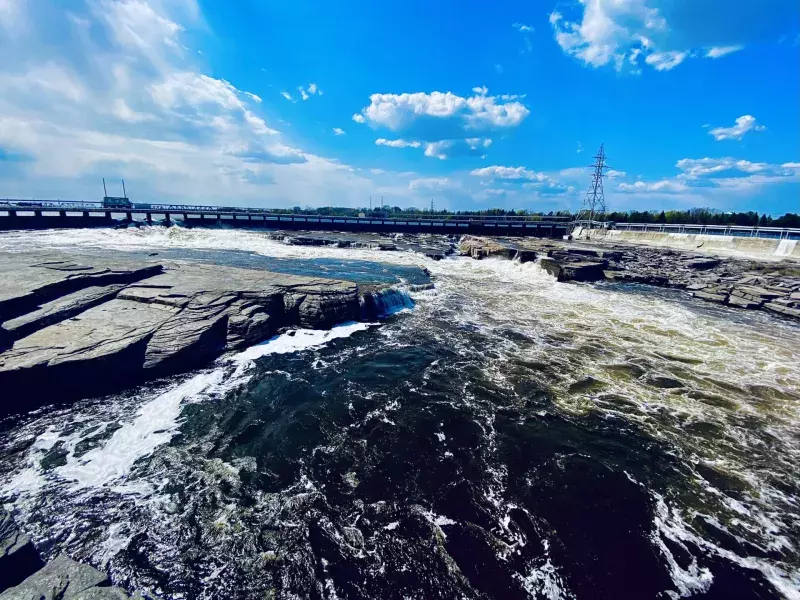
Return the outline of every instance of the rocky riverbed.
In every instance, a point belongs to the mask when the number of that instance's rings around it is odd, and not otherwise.
[[[0,416],[31,409],[54,399],[66,400],[120,390],[136,383],[202,366],[223,352],[251,346],[289,327],[324,328],[343,322],[373,319],[384,310],[382,292],[390,286],[273,272],[269,270],[119,256],[112,258],[75,253],[0,253],[0,387],[5,390]]]
[[[133,593],[173,600],[227,598],[607,598],[796,598],[800,592],[797,513],[800,416],[800,324],[769,309],[749,310],[692,297],[689,285],[737,276],[728,295],[747,283],[793,290],[792,265],[746,265],[691,255],[548,240],[422,238],[323,234],[297,237],[243,230],[134,227],[130,229],[0,234],[0,246],[23,271],[7,270],[2,286],[6,351],[44,349],[56,364],[93,351],[94,312],[115,303],[168,312],[163,322],[148,315],[131,322],[133,339],[149,326],[154,331],[137,357],[140,376],[159,378],[100,396],[64,403],[55,382],[26,382],[50,393],[41,409],[27,410],[27,390],[6,402],[22,412],[0,421],[0,499],[17,524],[0,514],[0,561],[34,549],[49,566],[3,597],[123,598]],[[194,324],[225,317],[227,327],[210,328],[218,343],[201,368],[168,375],[183,347],[204,349]],[[248,316],[245,301],[264,309],[266,339],[249,346],[247,322],[231,330],[231,321]],[[326,328],[323,292],[309,291],[298,305],[297,289],[317,290],[330,281],[343,299],[329,304],[335,317],[364,319]],[[73,348],[24,342],[47,331],[83,332]],[[378,321],[365,316],[381,310],[395,315]],[[188,334],[170,334],[168,322]]]
[[[707,255],[641,246],[596,243],[588,244],[524,238],[489,238],[465,237],[459,244],[460,254],[475,258],[501,258],[529,262],[538,260],[543,268],[561,281],[607,281],[649,285],[687,290],[697,299],[744,309],[761,310],[800,320],[800,264],[789,261],[780,263],[734,258],[719,258]]]

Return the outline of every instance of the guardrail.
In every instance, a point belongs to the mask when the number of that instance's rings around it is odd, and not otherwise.
[[[432,221],[493,222],[541,222],[566,224],[570,218],[561,216],[539,215],[461,215],[456,213],[438,214],[412,213],[366,213],[364,217],[357,216],[300,212],[283,212],[275,209],[203,205],[190,205],[134,203],[129,207],[123,206],[106,206],[100,201],[81,201],[52,199],[34,200],[12,199],[0,199],[0,210],[58,210],[81,211],[144,212],[182,214],[210,214],[265,215],[271,217],[300,217],[334,219],[350,219],[399,221]]]
[[[800,239],[800,228],[751,227],[747,226],[690,224],[659,224],[637,223],[614,223],[611,228],[616,230],[625,231],[657,232],[662,233],[682,233],[716,235],[780,239]]]

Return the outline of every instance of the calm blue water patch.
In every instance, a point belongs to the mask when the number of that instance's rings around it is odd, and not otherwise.
[[[162,259],[181,260],[189,260],[200,263],[211,264],[305,276],[347,280],[360,284],[383,284],[404,282],[417,285],[431,282],[429,275],[423,268],[412,266],[402,266],[378,262],[355,260],[343,260],[331,258],[316,258],[310,259],[269,257],[250,252],[229,250],[159,249],[155,256]],[[152,257],[154,253],[146,251],[127,251],[126,254],[142,257]]]

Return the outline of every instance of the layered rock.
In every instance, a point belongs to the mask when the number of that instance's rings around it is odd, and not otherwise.
[[[0,256],[5,281],[0,286],[0,311],[4,318],[1,331],[7,347],[0,355],[0,389],[4,389],[0,415],[18,412],[46,403],[113,391],[150,378],[203,365],[221,353],[256,343],[285,327],[326,328],[340,322],[360,319],[359,288],[351,282],[226,267],[175,262],[155,263],[124,263],[80,258],[78,263],[61,256],[9,254]]]
[[[0,600],[128,600],[132,598],[143,599],[139,593],[131,597],[121,588],[108,586],[108,576],[90,566],[75,561],[64,555],[60,555],[24,581],[0,594]]]
[[[794,263],[778,264],[730,258],[722,259],[687,252],[638,246],[611,246],[519,238],[483,238],[467,236],[463,238],[460,247],[461,254],[479,259],[492,257],[516,259],[524,253],[538,257],[540,266],[561,281],[591,281],[604,280],[685,289],[697,299],[722,304],[739,309],[758,309],[800,320],[800,265]]]
[[[33,545],[27,535],[19,529],[8,512],[0,507],[0,590],[16,585],[43,565]]]

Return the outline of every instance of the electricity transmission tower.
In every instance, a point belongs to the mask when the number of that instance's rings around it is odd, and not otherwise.
[[[581,208],[576,218],[576,221],[589,221],[589,228],[594,220],[605,220],[606,206],[604,197],[603,182],[605,171],[610,168],[606,163],[606,157],[603,144],[601,144],[598,154],[594,156],[595,162],[592,166],[594,169],[592,176],[592,181],[586,195]]]

